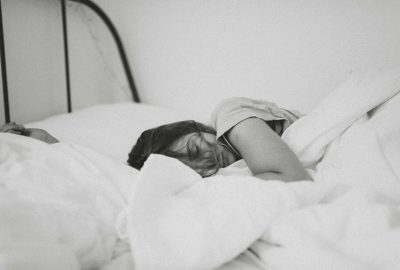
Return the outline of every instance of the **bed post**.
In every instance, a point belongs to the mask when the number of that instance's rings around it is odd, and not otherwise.
[[[6,61],[5,46],[4,39],[3,20],[2,11],[1,0],[0,1],[0,48],[1,66],[2,74],[3,94],[4,105],[5,117],[5,122],[7,123],[11,122],[10,121],[9,98],[8,93],[7,72],[6,69]]]
[[[62,21],[63,30],[64,52],[65,64],[66,82],[67,102],[67,107],[68,113],[72,112],[71,94],[70,81],[70,73],[69,60],[68,39],[67,18],[66,4],[66,0],[61,0]]]

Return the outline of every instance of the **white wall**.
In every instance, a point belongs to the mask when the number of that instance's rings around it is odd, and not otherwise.
[[[54,42],[52,39],[47,39],[52,42],[43,42],[42,36],[57,36],[59,32],[59,26],[55,22],[60,14],[58,9],[55,9],[56,5],[56,1],[46,1],[46,8],[42,8],[41,1],[27,1],[18,0],[16,1],[2,1],[4,30],[8,80],[8,85],[11,113],[14,119],[20,120],[26,115],[32,116],[33,114],[43,115],[52,111],[57,112],[62,112],[65,99],[65,95],[62,95],[61,88],[57,86],[63,82],[62,56],[61,43]],[[25,7],[29,7],[30,12],[25,12]],[[45,91],[45,89],[53,89],[54,91]],[[46,107],[42,104],[49,104]]]
[[[223,97],[236,95],[268,99],[287,107],[308,111],[324,96],[347,76],[351,70],[378,67],[384,68],[400,64],[400,0],[286,0],[282,1],[252,0],[131,0],[119,0],[117,6],[116,1],[97,0],[112,12],[129,46],[137,83],[143,99],[149,102],[207,114],[217,101]]]
[[[40,119],[53,114],[65,113],[67,109],[66,100],[66,89],[60,1],[48,0],[2,0],[8,81],[10,100],[11,117],[13,121],[24,123]],[[127,100],[131,98],[124,81],[119,82],[113,72],[121,73],[118,66],[110,69],[101,54],[93,33],[89,31],[87,24],[92,21],[96,22],[96,17],[85,8],[69,2],[68,9],[69,41],[71,73],[71,85],[73,109],[78,109],[93,104]],[[112,58],[116,51],[110,44],[111,40],[103,28],[99,32],[102,36],[103,46],[109,46],[108,52]],[[4,115],[3,100],[0,104],[0,123],[4,122]]]
[[[148,103],[164,105],[184,111],[190,110],[197,114],[207,115],[220,99],[230,96],[244,96],[267,99],[287,107],[308,111],[333,88],[343,80],[351,70],[363,68],[386,67],[400,65],[400,0],[285,0],[281,1],[261,0],[96,0],[110,15],[123,37],[129,56],[137,86],[143,100]],[[43,92],[52,89],[58,91],[64,87],[63,78],[62,56],[58,51],[60,39],[49,43],[38,40],[38,34],[31,34],[33,41],[24,41],[24,35],[34,32],[33,20],[45,28],[39,33],[46,37],[61,34],[61,24],[50,23],[50,19],[59,19],[58,0],[2,0],[6,19],[7,49],[11,85],[15,110],[23,108],[24,118],[30,120],[32,107],[50,101],[52,112],[64,111],[63,94]],[[128,97],[126,82],[115,49],[102,25],[91,12],[70,3],[70,43],[72,54],[71,58],[74,99],[77,108],[100,102],[124,100]],[[111,95],[109,90],[121,88],[122,92]],[[28,99],[23,104],[15,99],[20,96]],[[30,89],[29,94],[19,94],[21,89]],[[33,117],[38,118],[48,113],[43,112]]]

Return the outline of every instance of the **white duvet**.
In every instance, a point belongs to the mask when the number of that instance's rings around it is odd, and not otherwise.
[[[128,245],[118,239],[115,223],[126,204],[137,175],[137,171],[119,162],[77,145],[63,143],[48,145],[39,141],[17,135],[0,133],[0,269],[5,270],[35,269],[48,270],[98,269],[107,263]]]
[[[232,269],[302,269],[306,270],[337,269],[400,269],[400,94],[400,69],[380,74],[355,75],[323,101],[319,107],[293,124],[283,136],[307,168],[313,172],[315,182],[284,183],[258,180],[251,176],[224,175],[203,180],[180,163],[161,156],[152,156],[139,175],[139,186],[130,202],[128,230],[133,247],[132,252],[136,269]],[[242,254],[239,258],[229,261]]]
[[[283,136],[286,141],[299,156],[304,165],[313,172],[315,180],[292,183],[259,180],[247,174],[246,169],[239,168],[240,162],[225,170],[219,175],[205,180],[178,161],[159,155],[152,155],[140,173],[122,163],[80,146],[62,143],[49,145],[23,137],[9,134],[0,134],[0,269],[136,269],[162,270],[217,269],[400,269],[400,122],[398,116],[400,112],[400,71],[394,70],[386,73],[362,78],[355,76],[324,100],[318,108],[292,125]]]

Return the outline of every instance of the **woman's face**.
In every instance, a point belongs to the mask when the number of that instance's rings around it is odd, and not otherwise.
[[[168,150],[179,154],[178,159],[196,171],[204,177],[210,176],[216,173],[219,168],[223,168],[235,162],[236,160],[235,156],[225,147],[217,143],[215,134],[203,132],[194,132],[186,135],[177,140],[168,149]]]

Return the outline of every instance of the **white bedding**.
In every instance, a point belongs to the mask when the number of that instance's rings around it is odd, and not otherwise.
[[[400,71],[395,70],[388,73],[362,78],[354,77],[331,95],[315,110],[291,126],[283,137],[314,175],[315,182],[304,181],[289,183],[259,180],[249,175],[242,162],[238,162],[214,177],[204,180],[177,160],[153,154],[140,173],[124,164],[125,145],[115,153],[105,147],[97,149],[96,143],[82,147],[70,142],[49,145],[27,138],[10,134],[0,134],[0,269],[151,269],[295,269],[397,269],[400,264],[400,166],[400,94]],[[68,133],[57,132],[59,120],[41,125],[60,138]],[[77,136],[90,144],[94,139],[82,135]],[[123,134],[124,144],[131,143],[130,135]],[[70,128],[75,127],[72,120],[65,132],[73,132]],[[178,119],[181,115],[172,116],[165,121]],[[106,130],[99,142],[107,139]]]
[[[229,262],[224,269],[231,269],[244,258],[253,262],[249,269],[257,265],[263,269],[398,269],[400,262],[400,177],[399,173],[400,155],[400,94],[400,69],[375,76],[371,74],[364,78],[354,76],[330,96],[313,112],[299,120],[288,129],[284,138],[309,168],[314,170],[315,182],[284,183],[271,181],[261,181],[249,176],[216,176],[205,181],[177,161],[160,156],[153,156],[139,174],[139,185],[135,195],[131,197],[127,228],[133,248],[132,252],[136,269],[215,269],[244,252],[239,261]],[[242,264],[238,269],[244,269]]]
[[[128,250],[128,246],[118,239],[115,224],[119,214],[125,207],[137,175],[137,171],[119,162],[86,148],[76,145],[64,143],[49,145],[39,141],[17,135],[0,133],[0,247],[0,269],[20,270],[18,269],[63,269],[67,270],[80,269],[97,269],[107,263],[123,249]]]

